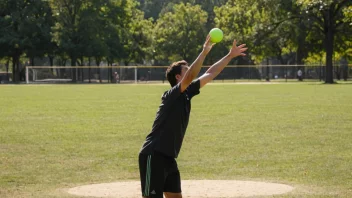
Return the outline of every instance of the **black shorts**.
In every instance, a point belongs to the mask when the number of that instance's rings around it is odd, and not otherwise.
[[[139,154],[139,166],[141,183],[142,195],[146,197],[161,198],[163,197],[163,192],[181,193],[181,183],[180,174],[177,165],[176,161],[173,157],[168,157],[156,152],[149,155],[143,154]]]

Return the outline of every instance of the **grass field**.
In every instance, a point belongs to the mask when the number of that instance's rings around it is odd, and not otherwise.
[[[217,84],[207,86],[201,90],[201,94],[193,99],[190,122],[178,161],[182,179],[228,179],[275,182],[293,185],[296,189],[288,194],[274,197],[352,197],[352,84],[325,85],[317,83],[311,84],[278,84],[256,85]],[[0,86],[0,198],[19,197],[75,197],[65,193],[63,189],[86,184],[139,179],[137,163],[137,155],[146,135],[150,130],[163,91],[169,87],[165,85],[12,85]]]

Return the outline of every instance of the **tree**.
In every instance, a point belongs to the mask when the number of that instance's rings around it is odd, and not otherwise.
[[[159,15],[163,9],[164,8],[167,6],[170,1],[162,0],[138,0],[139,4],[139,8],[144,11],[144,15],[145,19],[147,19],[152,18],[155,22],[159,17]]]
[[[131,20],[125,27],[125,31],[123,32],[124,38],[124,52],[127,54],[124,58],[125,65],[128,65],[129,62],[133,61],[137,63],[143,63],[147,58],[151,58],[153,53],[152,41],[153,39],[153,28],[154,26],[151,18],[148,20],[143,18],[143,12],[137,9],[132,9],[132,16]]]
[[[181,3],[174,6],[172,12],[168,12],[162,15],[157,21],[155,32],[155,36],[156,54],[156,59],[167,61],[174,61],[178,59],[184,59],[188,61],[195,59],[204,42],[205,37],[207,33],[205,26],[207,19],[207,13],[201,9],[199,5],[192,6],[191,4],[185,4]]]
[[[225,47],[231,46],[233,39],[235,39],[240,43],[246,43],[249,49],[248,53],[250,53],[249,58],[255,58],[259,63],[263,57],[267,56],[272,54],[271,50],[264,39],[267,39],[267,35],[261,37],[260,39],[260,34],[262,34],[271,28],[270,25],[270,19],[268,11],[265,7],[260,5],[261,1],[257,1],[253,2],[249,1],[229,0],[226,4],[220,7],[215,7],[215,23],[217,27],[221,28],[224,32],[224,39],[222,43]],[[257,55],[252,57],[251,55]]]
[[[202,9],[206,12],[207,12],[208,16],[206,26],[206,28],[210,30],[211,29],[215,26],[215,16],[214,7],[218,7],[224,5],[225,5],[228,0],[188,0],[187,2],[191,3],[193,5],[200,5]]]
[[[77,60],[82,52],[80,51],[84,45],[83,40],[84,34],[82,34],[81,25],[80,26],[81,19],[80,17],[84,9],[87,8],[90,2],[87,0],[52,0],[51,3],[52,7],[57,18],[58,23],[56,23],[55,30],[55,39],[61,51],[67,53],[71,60],[71,66],[76,66]],[[72,69],[72,80],[74,83],[77,79],[76,69]]]
[[[101,1],[103,0],[91,0],[85,5],[80,14],[79,20],[78,29],[79,34],[82,35],[82,42],[77,46],[79,50],[80,63],[83,67],[84,63],[84,57],[88,57],[90,65],[90,61],[91,57],[94,57],[96,65],[99,66],[102,60],[107,54],[108,52],[106,40],[106,33],[105,29],[110,25],[110,23],[108,15],[111,9],[115,9],[114,8],[109,0]],[[102,82],[101,74],[99,68],[97,71],[99,77],[99,81]],[[83,70],[80,70],[81,75],[83,81]],[[90,75],[90,69],[89,71],[89,77]]]
[[[302,6],[302,16],[314,22],[314,30],[322,35],[322,43],[326,53],[326,74],[325,83],[333,83],[333,53],[336,48],[336,41],[339,41],[335,38],[342,38],[346,35],[350,37],[352,31],[352,27],[351,25],[352,21],[348,14],[348,11],[351,10],[352,1],[348,0],[298,0],[297,3],[298,5]]]
[[[261,0],[253,2],[247,1],[229,0],[226,5],[215,9],[216,16],[215,20],[216,24],[233,37],[243,39],[249,46],[251,57],[259,61],[266,57],[274,56],[283,63],[282,55],[290,55],[293,51],[295,54],[295,64],[303,64],[309,54],[320,54],[323,49],[326,53],[326,83],[333,83],[333,77],[332,56],[334,51],[340,53],[348,54],[348,46],[350,46],[351,25],[351,21],[350,13],[352,1],[344,0],[296,0],[292,1],[280,0]],[[229,38],[225,36],[225,43],[229,42]]]
[[[46,1],[34,1],[30,4],[34,4],[33,8],[36,13],[41,13],[41,15],[34,15],[32,20],[34,20],[37,22],[34,24],[30,23],[24,28],[30,36],[29,38],[31,42],[29,42],[24,51],[26,56],[30,58],[32,66],[35,66],[34,59],[36,57],[44,57],[45,54],[52,54],[56,46],[52,41],[51,29],[54,24],[54,20],[53,16],[52,11],[48,2]]]
[[[13,81],[16,82],[20,80],[20,58],[23,53],[27,52],[31,56],[42,56],[47,48],[46,41],[50,40],[50,28],[52,24],[52,14],[48,2],[44,1],[18,0],[19,1],[4,0],[0,2],[0,16],[1,14],[0,23],[1,27],[0,32],[0,47],[7,50],[0,55],[12,57],[13,73]],[[31,51],[35,48],[33,47],[39,47],[32,54]]]
[[[116,58],[120,58],[123,53],[119,51],[115,49],[123,49],[122,47],[123,43],[121,37],[124,35],[120,33],[126,31],[125,25],[126,26],[131,17],[132,10],[135,6],[133,0],[123,0],[119,1],[107,0],[85,0],[81,1],[75,0],[52,0],[52,5],[58,17],[58,22],[56,26],[56,39],[60,48],[61,48],[71,57],[71,65],[75,66],[78,58],[83,60],[84,55],[90,59],[90,57],[94,57],[97,65],[102,61],[104,57],[108,57],[110,62]],[[76,80],[75,70],[73,70],[73,81]]]

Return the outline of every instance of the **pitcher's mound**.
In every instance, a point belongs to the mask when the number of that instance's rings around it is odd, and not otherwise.
[[[287,193],[293,190],[293,187],[287,185],[281,184],[260,182],[248,181],[217,180],[182,180],[182,191],[183,197],[213,198],[222,197],[246,197],[255,196],[274,195]],[[141,198],[141,189],[139,181],[125,181],[127,182],[106,183],[81,186],[69,189],[68,193],[81,196],[102,197],[136,198]]]

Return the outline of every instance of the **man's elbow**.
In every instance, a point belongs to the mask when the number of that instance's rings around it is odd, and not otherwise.
[[[207,76],[209,76],[207,77],[212,79],[216,77],[219,73],[215,71],[208,71],[204,74]]]

